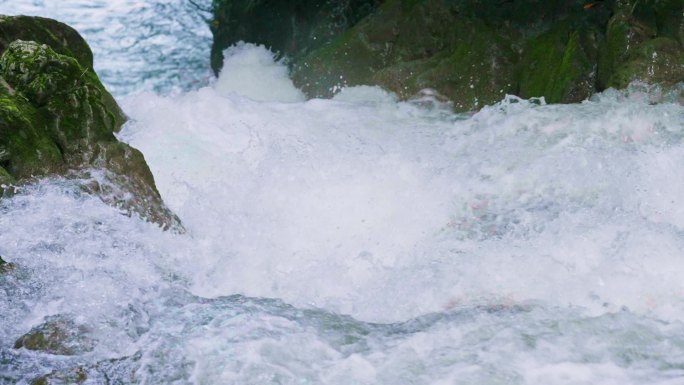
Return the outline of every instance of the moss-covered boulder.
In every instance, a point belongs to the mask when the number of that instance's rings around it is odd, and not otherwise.
[[[92,60],[86,43],[74,31],[60,23],[40,18],[0,18],[0,29],[5,39],[10,39],[10,29],[5,24],[25,22],[30,30],[53,31],[52,40],[38,33],[40,39],[50,43],[40,43],[35,41],[15,40],[6,45],[0,56],[0,186],[9,186],[43,176],[58,175],[87,180],[83,188],[95,193],[105,201],[122,209],[129,214],[135,213],[166,228],[181,229],[179,220],[164,204],[155,186],[152,175],[140,152],[117,140],[114,134],[120,129],[126,118],[114,99],[101,83],[92,68],[81,64]],[[70,56],[68,52],[79,52],[80,59]],[[18,28],[22,37],[26,32]]]
[[[582,101],[592,95],[596,90],[595,82],[596,76],[596,62],[598,39],[598,32],[584,27],[574,27],[568,23],[561,23],[541,35],[532,39],[528,42],[521,60],[521,71],[518,95],[525,98],[536,97],[544,97],[548,103],[565,103]]]
[[[559,0],[542,1],[526,0],[498,3],[476,0],[386,0],[370,14],[323,45],[301,49],[292,55],[292,80],[310,97],[330,97],[342,87],[358,85],[379,85],[398,94],[401,99],[411,98],[427,87],[451,100],[456,111],[468,111],[499,101],[507,94],[523,93],[530,96],[546,96],[549,101],[566,102],[582,100],[595,90],[597,43],[601,26],[606,23],[610,15],[609,6],[601,4],[588,11],[583,7],[586,2]],[[277,47],[265,34],[260,42]],[[539,69],[547,65],[554,66],[551,70]]]
[[[341,87],[365,84],[380,85],[396,93],[403,98],[409,98],[425,88],[432,88],[453,101],[457,110],[471,110],[500,100],[505,94],[514,92],[514,66],[518,56],[511,36],[495,31],[492,26],[479,19],[463,18],[459,8],[448,2],[438,0],[412,1],[388,0],[377,11],[325,46],[295,60],[293,68],[293,80],[309,97],[329,97]]]
[[[375,9],[382,0],[292,0],[288,1],[276,0],[213,0],[214,17],[210,27],[214,37],[211,55],[211,66],[217,74],[221,69],[223,61],[223,50],[239,41],[243,41],[265,45],[274,51],[283,55],[294,56],[300,55],[320,46],[349,28]]]
[[[19,349],[23,348],[29,350],[38,351],[50,354],[59,355],[75,355],[94,350],[95,341],[89,337],[90,329],[86,326],[75,323],[72,319],[61,316],[54,316],[48,317],[44,323],[33,328],[15,342],[14,348]]]
[[[652,84],[660,84],[667,87],[684,81],[684,50],[677,40],[665,37],[660,37],[644,42],[633,49],[623,62],[617,65],[607,85],[608,87],[623,88],[633,81],[640,81]]]
[[[0,52],[5,51],[11,42],[18,40],[34,41],[41,44],[45,44],[51,47],[57,53],[75,58],[83,68],[93,69],[93,55],[89,46],[76,30],[65,24],[55,20],[40,17],[24,16],[8,16],[0,15]]]
[[[398,94],[401,99],[410,98],[422,89],[429,88],[452,100],[455,110],[462,111],[476,109],[499,100],[507,93],[527,97],[544,97],[548,103],[578,102],[608,87],[625,87],[629,81],[638,80],[666,85],[680,81],[680,58],[684,41],[684,0],[526,0],[504,1],[470,0],[380,0],[371,3],[347,23],[335,24],[319,16],[313,29],[302,28],[316,11],[326,10],[327,0],[288,2],[260,1],[240,2],[216,0],[215,36],[221,36],[221,47],[241,39],[262,44],[291,57],[292,80],[310,97],[330,97],[342,87],[357,85],[379,85]],[[319,40],[312,40],[310,32],[327,24],[335,26],[334,31]],[[343,8],[358,3],[346,1]],[[222,53],[214,50],[214,58]]]

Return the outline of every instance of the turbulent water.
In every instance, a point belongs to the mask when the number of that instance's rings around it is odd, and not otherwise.
[[[245,44],[229,49],[221,78],[205,88],[207,36],[199,22],[190,29],[169,26],[169,10],[188,25],[204,16],[185,1],[0,1],[0,13],[42,14],[68,21],[91,41],[102,78],[116,92],[130,120],[119,137],[143,151],[165,200],[187,227],[187,234],[167,233],[137,218],[130,218],[81,191],[69,180],[48,179],[24,188],[18,196],[0,201],[0,254],[18,268],[0,277],[0,383],[25,384],[44,374],[55,373],[52,379],[85,374],[87,384],[518,384],[569,385],[684,384],[684,173],[684,106],[666,102],[654,103],[658,91],[636,86],[626,92],[608,91],[578,105],[552,105],[510,97],[473,115],[456,115],[431,98],[402,103],[377,87],[345,89],[332,100],[305,100],[266,48]],[[54,317],[73,319],[87,345],[72,357],[12,348],[16,339]]]

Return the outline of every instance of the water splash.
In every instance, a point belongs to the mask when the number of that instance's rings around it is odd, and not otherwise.
[[[176,93],[207,85],[213,78],[209,63],[211,36],[207,21],[211,16],[208,11],[211,6],[211,0],[182,0],[176,1],[146,0],[0,0],[0,15],[27,15],[48,17],[64,22],[76,29],[86,40],[93,50],[95,69],[108,90],[117,96],[147,91],[153,91],[164,94]]]

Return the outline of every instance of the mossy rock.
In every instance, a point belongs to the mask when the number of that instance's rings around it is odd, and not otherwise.
[[[511,41],[496,34],[487,27],[464,20],[460,24],[457,43],[428,59],[399,63],[382,70],[374,75],[373,81],[398,94],[401,98],[406,99],[414,96],[424,89],[433,89],[439,94],[452,101],[455,111],[471,111],[499,101],[507,94],[516,92],[516,84],[513,80],[517,55],[511,48]]]
[[[57,53],[75,58],[83,68],[93,69],[93,55],[89,46],[76,30],[65,24],[55,20],[40,17],[22,16],[4,16],[0,15],[0,53],[4,52],[11,42],[18,40],[27,40],[34,41],[40,44],[45,44],[51,47]]]
[[[659,0],[657,1],[653,1],[654,12],[655,14],[658,36],[663,37],[669,37],[677,40],[684,46],[684,1],[680,0]]]
[[[83,67],[75,58],[57,53],[49,46],[31,41],[18,40],[9,44],[0,57],[0,166],[8,175],[0,174],[10,182],[21,182],[36,177],[56,174],[81,178],[93,168],[104,168],[106,177],[99,184],[108,183],[108,189],[89,189],[105,201],[122,209],[129,214],[135,213],[164,227],[183,231],[178,218],[166,208],[155,186],[153,177],[140,152],[118,141],[114,135],[126,120],[124,114],[93,71]]]
[[[345,30],[339,27],[324,44],[301,39],[290,45],[283,43],[284,36],[292,36],[292,31],[283,33],[280,24],[288,20],[296,25],[299,19],[298,12],[303,14],[327,2],[325,1],[310,1],[306,12],[293,4],[273,5],[271,13],[261,7],[271,3],[268,0],[241,2],[241,6],[232,5],[233,11],[252,7],[248,13],[265,17],[260,21],[274,26],[269,32],[263,26],[255,28],[248,19],[232,18],[230,30],[246,32],[239,36],[250,41],[258,42],[286,53],[294,59],[290,62],[293,81],[309,97],[331,97],[343,86],[378,85],[397,93],[401,99],[409,98],[427,87],[452,100],[457,111],[476,109],[500,100],[506,93],[524,97],[544,97],[548,103],[580,102],[595,92],[619,83],[619,79],[638,78],[627,73],[642,71],[646,66],[643,51],[668,53],[667,63],[675,63],[677,56],[671,46],[665,49],[660,42],[641,45],[657,37],[684,42],[684,0],[608,0],[588,3],[586,0],[517,0],[496,2],[486,0],[384,0],[366,16],[353,23]],[[676,77],[677,71],[665,66],[662,61],[648,67],[664,73],[648,80],[670,82]],[[264,20],[289,14],[279,20],[266,23]],[[214,21],[218,24],[222,19],[220,13]],[[216,1],[216,3],[233,3],[231,0]]]
[[[677,40],[666,37],[659,37],[647,41],[634,48],[624,62],[616,68],[607,85],[616,88],[623,88],[633,81],[640,81],[651,84],[659,84],[665,86],[671,86],[680,82],[684,82],[684,50]]]
[[[374,10],[381,1],[377,0],[293,0],[289,1],[273,0],[214,0],[213,5],[214,18],[210,26],[214,37],[211,55],[212,67],[217,74],[221,70],[223,61],[223,50],[240,41],[262,44],[282,55],[291,57],[301,55],[320,46],[349,28]]]
[[[629,56],[634,47],[656,36],[657,28],[653,20],[635,18],[634,13],[630,7],[623,5],[609,21],[606,28],[605,40],[601,43],[598,66],[598,85],[601,89],[609,87],[610,79],[613,75],[617,66],[623,63],[625,59]]]
[[[60,316],[53,316],[47,318],[44,323],[32,329],[26,334],[18,339],[14,345],[14,349],[19,349],[24,348],[28,350],[38,351],[50,354],[67,356],[81,354],[94,350],[95,341],[89,337],[90,330],[87,326],[76,324],[71,318]]]
[[[63,171],[64,163],[60,149],[49,137],[46,132],[47,128],[47,122],[33,105],[21,94],[17,92],[0,77],[0,146],[3,155],[0,165],[14,180]]]
[[[78,385],[86,383],[95,384],[121,384],[138,383],[139,379],[136,375],[136,371],[140,366],[140,361],[143,353],[139,352],[132,356],[103,360],[93,364],[84,365],[63,369],[58,369],[34,379],[29,383],[32,385]]]
[[[596,68],[594,59],[596,54],[596,39],[594,31],[578,29],[565,22],[556,26],[549,31],[529,41],[521,60],[519,95],[525,98],[536,97],[544,97],[548,103],[567,103],[583,101],[596,91],[595,86]]]
[[[294,63],[293,70],[293,80],[309,97],[330,97],[341,87],[368,84],[380,85],[396,93],[405,99],[415,95],[422,89],[431,88],[454,101],[455,108],[460,111],[472,110],[487,104],[499,101],[505,94],[514,91],[515,83],[512,79],[517,56],[511,39],[496,33],[484,22],[460,17],[456,9],[446,2],[438,0],[408,2],[397,0],[386,2],[372,15],[328,44]]]
[[[79,385],[85,383],[88,379],[88,374],[86,369],[80,367],[73,369],[58,371],[42,376],[31,381],[31,385]]]

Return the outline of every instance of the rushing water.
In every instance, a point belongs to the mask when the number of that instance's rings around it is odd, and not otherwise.
[[[552,105],[510,97],[473,115],[452,115],[446,107],[429,99],[398,103],[393,96],[371,86],[346,89],[333,100],[304,100],[266,49],[247,44],[229,49],[223,75],[213,86],[198,88],[206,68],[206,32],[169,28],[167,9],[188,23],[201,16],[184,1],[0,1],[0,13],[36,13],[66,20],[91,40],[104,82],[117,91],[130,120],[120,137],[144,152],[164,199],[186,224],[187,234],[170,234],[136,218],[129,218],[81,191],[69,180],[47,179],[26,188],[16,197],[0,201],[0,255],[19,266],[13,273],[0,275],[0,384],[26,384],[40,375],[57,372],[53,378],[86,374],[88,384],[557,384],[684,384],[684,174],[684,106],[654,101],[657,92],[636,86],[625,92],[608,91],[580,105]],[[14,341],[32,328],[56,317],[70,318],[90,346],[72,357],[13,348]],[[175,54],[173,64],[153,55],[140,59],[140,52],[154,49]],[[128,28],[96,27],[106,19]],[[147,32],[132,26],[142,20]]]

